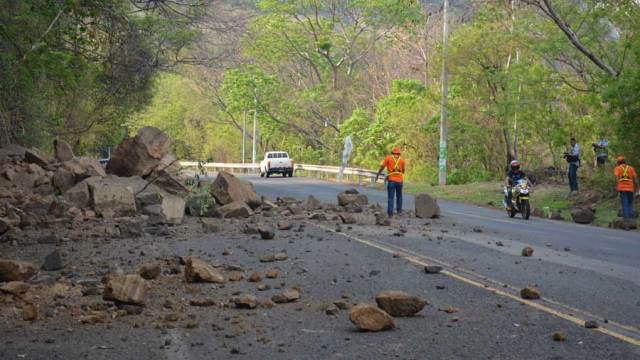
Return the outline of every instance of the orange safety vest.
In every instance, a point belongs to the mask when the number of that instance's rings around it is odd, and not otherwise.
[[[615,174],[617,182],[617,191],[628,192],[632,192],[635,190],[634,183],[634,178],[636,177],[636,173],[634,168],[626,164],[622,164],[615,168]]]
[[[396,158],[392,156],[387,156],[383,162],[382,165],[387,168],[387,177],[389,181],[396,182],[403,182],[403,175],[405,170],[405,166],[404,159],[400,158],[401,157]]]

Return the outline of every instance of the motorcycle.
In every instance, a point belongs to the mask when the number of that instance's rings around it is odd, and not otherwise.
[[[510,217],[513,218],[517,213],[521,213],[524,220],[529,219],[531,211],[530,206],[529,200],[530,192],[530,186],[529,182],[525,179],[520,179],[511,189],[512,193],[511,200],[511,208],[509,209],[506,199],[502,201],[505,209]],[[505,186],[504,191],[505,198],[508,198],[509,187]]]

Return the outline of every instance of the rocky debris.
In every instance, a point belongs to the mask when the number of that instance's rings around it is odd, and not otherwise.
[[[609,228],[627,230],[633,230],[637,229],[637,224],[635,220],[629,219],[615,219],[607,225]]]
[[[316,210],[321,209],[322,205],[320,201],[312,195],[309,195],[306,201],[305,206],[305,207],[307,211],[312,211]]]
[[[170,151],[171,142],[169,138],[165,133],[158,129],[153,127],[142,127],[134,137],[126,139],[120,143],[111,155],[111,158],[106,168],[107,173],[125,177],[132,176],[147,176],[158,166],[160,162]]]
[[[575,207],[571,209],[571,216],[574,222],[581,224],[589,224],[593,222],[595,218],[595,212],[592,206],[581,206],[579,207]]]
[[[210,218],[201,218],[200,221],[201,221],[204,232],[209,233],[216,233],[220,231],[220,225],[218,224],[218,220]]]
[[[356,218],[355,218],[354,214],[350,213],[343,213],[339,215],[339,216],[343,224],[356,224],[357,222]]]
[[[140,276],[136,274],[124,275],[112,274],[107,277],[103,295],[103,299],[129,304],[140,305],[144,305],[147,293],[151,286]]]
[[[115,216],[130,216],[135,214],[137,210],[133,187],[127,184],[129,178],[121,178],[109,177],[107,178],[97,179],[88,183],[93,207],[97,214],[103,215],[111,213]]]
[[[269,226],[264,225],[260,225],[259,227],[258,225],[258,231],[260,234],[262,239],[265,240],[269,240],[274,239],[275,235],[275,232],[273,228]]]
[[[24,321],[33,321],[37,320],[38,316],[38,310],[36,306],[32,304],[24,304],[22,308],[22,317]]]
[[[190,283],[197,282],[224,283],[226,282],[226,279],[222,273],[217,270],[212,266],[204,261],[192,257],[188,257],[185,262],[185,268],[184,272],[185,276],[185,280]]]
[[[256,272],[252,272],[254,273],[251,273],[248,279],[249,282],[260,282],[262,279],[260,273]]]
[[[106,176],[105,171],[98,160],[90,157],[77,157],[63,163],[62,164],[63,168],[73,173],[76,181],[77,182],[87,178],[94,177],[102,177]]]
[[[266,271],[265,276],[266,278],[273,279],[278,277],[278,270],[274,269],[270,269]]]
[[[441,272],[443,268],[441,266],[433,265],[426,265],[424,268],[424,269],[427,274],[436,274]]]
[[[367,304],[359,304],[352,307],[349,316],[350,321],[362,331],[373,331],[373,332],[392,329],[396,326],[395,325],[393,318],[383,310],[373,305]]]
[[[588,320],[584,322],[584,327],[590,329],[595,329],[599,327],[599,325],[597,321],[593,320]]]
[[[260,206],[262,202],[255,192],[251,183],[241,180],[229,173],[223,171],[218,174],[215,181],[211,185],[209,189],[210,194],[214,197],[219,204],[226,205],[234,203],[242,203],[247,205],[254,209]]]
[[[440,209],[435,199],[429,195],[425,193],[415,195],[415,213],[418,218],[436,218],[440,216]]]
[[[75,175],[71,172],[61,167],[56,170],[52,178],[53,185],[56,189],[62,193],[64,193],[75,185]]]
[[[180,197],[168,193],[154,186],[151,186],[140,193],[136,193],[136,203],[140,209],[142,208],[143,213],[152,217],[152,222],[178,225],[182,223],[185,212],[185,200]]]
[[[254,213],[249,206],[245,203],[241,201],[235,201],[237,202],[232,202],[218,208],[218,211],[223,218],[246,218],[252,215]]]
[[[524,247],[521,252],[521,255],[525,257],[531,257],[533,255],[534,251],[532,247],[526,246],[528,247]]]
[[[313,220],[322,221],[326,221],[327,219],[327,218],[326,214],[322,213],[314,213],[310,215],[309,214],[308,219]]]
[[[527,286],[520,291],[520,296],[524,299],[534,300],[540,298],[540,292],[538,288],[531,286]]]
[[[59,251],[60,250],[54,250],[54,251],[48,254],[45,258],[43,263],[42,268],[47,271],[55,271],[59,270],[63,268],[63,263],[61,255]]]
[[[49,156],[41,151],[35,148],[25,149],[24,160],[28,163],[36,164],[41,167],[47,167],[54,160]]]
[[[279,304],[291,302],[293,302],[299,299],[300,297],[300,292],[294,289],[287,289],[282,292],[278,294],[272,295],[271,299],[274,303]]]
[[[268,262],[283,261],[288,259],[288,255],[284,252],[278,252],[274,253],[269,253],[264,255],[260,257],[260,262]]]
[[[5,233],[9,230],[10,226],[10,223],[8,219],[0,218],[0,235],[4,234]]]
[[[243,233],[248,235],[259,234],[258,228],[258,224],[246,223],[243,226],[242,231]]]
[[[291,230],[293,226],[294,225],[290,222],[280,222],[277,224],[278,230],[284,231]]]
[[[378,294],[375,299],[378,306],[390,315],[396,317],[401,317],[412,316],[421,311],[429,302],[420,298],[401,291],[385,291]]]
[[[27,262],[4,259],[0,259],[0,282],[21,281],[26,281],[30,279],[36,272],[36,267],[32,264]]]
[[[231,271],[228,275],[229,282],[230,281],[240,281],[244,279],[244,273],[240,271]]]
[[[185,208],[186,213],[191,216],[204,217],[218,217],[219,215],[217,209],[219,206],[216,202],[214,198],[208,193],[207,193],[190,196],[186,201]]]
[[[139,267],[137,272],[140,276],[146,280],[151,280],[155,279],[159,277],[161,273],[161,267],[159,263],[155,262],[151,263],[148,263],[144,264]]]
[[[391,225],[391,221],[387,215],[382,213],[375,213],[375,224],[379,226],[389,226]]]
[[[325,313],[328,315],[336,315],[339,313],[340,309],[338,309],[338,307],[333,304],[330,305],[325,308]]]
[[[255,309],[257,306],[257,298],[253,295],[249,294],[246,294],[232,298],[232,302],[235,306],[236,308],[243,309]]]
[[[554,332],[552,336],[552,339],[555,341],[561,342],[566,340],[566,337],[564,333],[560,332]]]
[[[59,162],[63,162],[71,160],[75,157],[71,145],[66,142],[62,140],[57,140],[57,138],[54,142],[54,153],[56,158]]]
[[[1,283],[0,286],[0,291],[2,292],[11,294],[16,295],[20,295],[25,293],[30,289],[30,285],[24,282],[20,281],[10,281],[12,282]]]
[[[202,307],[208,307],[216,305],[217,303],[214,299],[206,298],[195,298],[197,299],[192,299],[188,302],[191,306]]]
[[[91,195],[89,191],[88,182],[86,181],[82,181],[66,191],[64,194],[65,201],[79,208],[85,208],[90,206],[91,202]]]
[[[345,207],[350,205],[365,206],[369,203],[367,196],[363,194],[359,194],[358,190],[352,189],[348,190],[338,194],[337,197],[338,205]]]

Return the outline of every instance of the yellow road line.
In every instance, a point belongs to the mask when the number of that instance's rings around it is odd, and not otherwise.
[[[523,304],[573,323],[582,327],[584,326],[585,320],[571,314],[567,314],[535,301],[528,300],[502,290],[480,282],[456,273],[450,270],[443,269],[440,273],[449,277],[479,288],[484,289],[501,296],[509,298]],[[337,232],[333,229],[319,224],[308,222],[309,224],[320,228],[343,236],[390,254],[399,253],[393,249],[376,241],[359,238],[355,236],[341,232]],[[600,326],[593,330],[610,336],[636,346],[640,346],[640,340]],[[431,264],[419,259],[426,256],[416,253],[420,257],[409,254],[414,251],[403,249],[401,257],[417,265],[426,266]],[[545,298],[540,298],[544,301],[548,301],[563,307],[572,308],[556,301],[550,301]],[[635,333],[635,329],[619,324],[618,326]],[[442,264],[447,267],[451,267],[450,265],[434,259],[434,262]],[[587,313],[581,310],[574,309],[582,312]],[[493,282],[499,283],[497,280]]]

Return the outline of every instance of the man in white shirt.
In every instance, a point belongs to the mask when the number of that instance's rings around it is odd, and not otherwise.
[[[596,166],[600,168],[604,166],[608,159],[608,147],[609,145],[608,140],[602,136],[598,142],[592,144],[594,151],[596,154]]]
[[[570,190],[570,194],[578,191],[577,169],[580,165],[580,147],[577,143],[575,138],[571,138],[570,142],[571,148],[569,152],[565,153],[565,158],[569,164],[568,176],[569,180]]]

